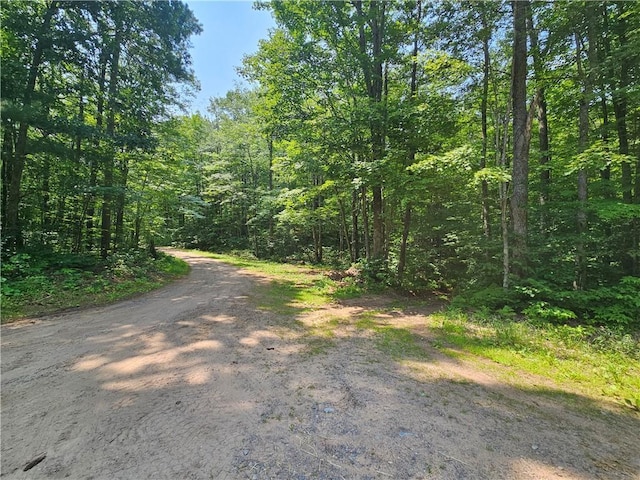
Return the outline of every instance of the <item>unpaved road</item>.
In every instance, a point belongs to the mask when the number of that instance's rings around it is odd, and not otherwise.
[[[568,400],[517,389],[476,368],[429,351],[427,359],[401,363],[379,353],[374,339],[349,323],[367,308],[364,304],[337,306],[291,319],[258,309],[253,292],[260,277],[193,254],[178,253],[193,266],[189,277],[153,293],[115,305],[2,326],[2,477],[9,479],[69,478],[74,479],[452,479],[593,479],[640,478],[640,422],[637,417],[604,410],[587,413]],[[313,350],[314,329],[324,318],[339,326],[327,349]],[[389,314],[389,322],[419,326],[420,315]],[[25,464],[43,455],[47,457],[25,472]]]

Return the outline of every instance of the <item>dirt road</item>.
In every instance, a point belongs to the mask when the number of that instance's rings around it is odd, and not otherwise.
[[[151,294],[111,306],[2,326],[2,414],[1,475],[8,479],[70,478],[75,479],[447,479],[640,478],[640,423],[639,418],[605,411],[586,413],[564,399],[518,390],[473,367],[428,351],[427,358],[401,363],[379,353],[374,339],[349,324],[349,319],[361,314],[367,305],[336,306],[292,319],[258,309],[253,294],[260,277],[193,254],[178,253],[193,266],[189,277]],[[324,318],[340,319],[338,331],[326,349],[310,350],[314,326]],[[389,322],[419,325],[420,315],[394,315]]]

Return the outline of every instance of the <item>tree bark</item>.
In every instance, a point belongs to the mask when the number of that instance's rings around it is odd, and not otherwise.
[[[360,241],[358,219],[358,214],[359,206],[358,193],[355,188],[352,192],[352,204],[351,209],[352,213],[351,218],[352,227],[351,234],[351,261],[354,263],[358,261],[360,256]]]
[[[600,72],[599,81],[601,93],[601,100],[600,98],[603,125],[601,136],[602,140],[605,145],[609,143],[609,114],[608,93],[606,87],[606,83],[604,72]],[[601,57],[604,61],[610,57],[610,43],[607,5],[603,2],[602,9],[602,19],[603,23],[602,40],[602,50]],[[615,193],[611,185],[611,170],[610,165],[605,165],[600,172],[600,178],[602,182],[602,190],[604,198],[610,199],[614,197]],[[613,79],[613,67],[609,66],[609,88]],[[605,226],[607,232],[606,236],[610,236],[610,225]]]
[[[574,288],[581,290],[586,289],[587,277],[585,243],[584,238],[587,228],[587,224],[586,205],[588,193],[587,174],[585,169],[581,168],[578,172],[577,183],[578,209],[577,218],[578,238],[576,246],[576,268]],[[582,64],[582,44],[579,33],[575,32],[576,56],[576,63],[579,77],[583,85],[582,90],[582,94],[579,101],[579,139],[578,146],[580,152],[584,152],[588,147],[589,125],[589,100],[591,93],[591,81],[585,73]],[[592,28],[589,28],[590,51],[592,48]]]
[[[403,220],[403,229],[398,264],[397,270],[398,276],[398,281],[401,282],[403,278],[406,262],[407,244],[409,235],[411,219],[412,209],[410,201],[405,208]]]
[[[529,1],[513,1],[513,14],[514,40],[512,74],[513,146],[512,185],[511,210],[513,230],[512,260],[514,274],[522,279],[527,277],[527,245],[528,223],[528,184],[529,162],[529,147],[530,129],[528,129],[528,113],[526,101],[527,53],[527,39],[526,18]]]
[[[274,135],[273,131],[269,131],[268,136],[268,183],[269,195],[273,195],[273,168],[274,148],[273,143]],[[268,222],[268,247],[267,251],[270,258],[274,252],[273,246],[274,232],[273,209],[270,207]]]
[[[115,241],[114,248],[117,250],[124,248],[124,213],[126,201],[126,195],[125,195],[128,178],[128,163],[126,159],[121,162],[119,169],[119,174],[118,191],[115,198],[116,214],[115,237]]]
[[[624,57],[620,63],[620,74],[618,88],[614,90],[613,97],[614,112],[619,143],[619,153],[625,155],[629,155],[629,146],[627,130],[627,113],[628,107],[626,89],[629,84],[629,64]],[[631,162],[625,160],[622,164],[622,191],[624,203],[633,203]],[[620,45],[624,46],[627,42],[627,30],[625,17],[624,2],[617,2],[618,16],[617,31]]]
[[[365,251],[365,257],[367,260],[371,260],[370,228],[369,223],[368,204],[366,190],[364,186],[361,189],[362,214],[363,224],[363,228]]]
[[[368,15],[364,14],[361,1],[357,0],[353,1],[359,20],[359,37],[360,61],[368,96],[372,110],[370,116],[371,148],[371,161],[375,164],[383,160],[385,148],[384,117],[382,110],[384,105],[383,100],[384,82],[382,50],[386,17],[385,11],[386,7],[385,2],[370,2]],[[375,259],[382,259],[386,258],[384,227],[382,178],[374,178],[372,188],[373,243],[370,256]],[[368,23],[370,30],[370,36],[366,36],[365,27]],[[370,38],[371,50],[370,54],[367,44]]]
[[[6,227],[7,224],[8,186],[11,180],[12,174],[13,157],[15,150],[15,135],[16,137],[15,125],[12,123],[3,127],[2,158],[2,183],[1,187],[2,191],[2,202],[0,211],[1,217],[1,224]]]
[[[87,199],[86,218],[86,249],[91,252],[94,248],[95,237],[94,226],[94,221],[96,201],[96,194],[98,167],[98,161],[96,157],[99,155],[100,140],[96,139],[94,143],[95,150],[95,154],[90,156],[89,161],[90,175]],[[109,56],[105,47],[101,52],[100,57],[100,65],[96,106],[96,129],[101,133],[103,125],[106,76],[107,66]]]
[[[501,215],[502,257],[502,286],[505,290],[510,287],[511,273],[511,259],[510,250],[511,252],[509,225],[509,184],[506,182],[501,182],[499,188],[499,192]],[[498,164],[504,169],[508,167],[507,156],[508,142],[509,138],[508,131],[510,112],[510,104],[507,104],[507,109],[503,116],[502,135],[502,139],[500,139],[499,129],[496,129],[496,146],[499,153]]]
[[[422,20],[422,9],[421,0],[416,1],[416,32],[414,36],[412,58],[410,84],[410,103],[413,108],[416,99],[418,86],[417,77],[418,64],[417,59],[419,48],[419,26]],[[398,279],[401,283],[403,277],[406,264],[407,243],[410,230],[412,204],[409,199],[406,204],[403,219],[403,231],[402,235],[397,268],[397,273]],[[409,166],[415,162],[416,149],[414,138],[410,138],[410,142],[408,150],[407,163]]]

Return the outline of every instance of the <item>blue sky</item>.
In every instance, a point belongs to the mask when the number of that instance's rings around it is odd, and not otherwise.
[[[267,38],[269,29],[275,27],[275,23],[268,11],[253,9],[253,2],[244,0],[191,0],[186,2],[203,27],[203,33],[192,38],[193,47],[191,51],[195,73],[201,85],[201,90],[192,103],[192,111],[199,111],[205,113],[211,97],[224,96],[228,90],[233,89],[236,82],[243,82],[236,72],[236,67],[240,66],[243,56],[257,52],[258,40]]]

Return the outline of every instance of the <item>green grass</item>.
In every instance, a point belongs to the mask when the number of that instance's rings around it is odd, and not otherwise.
[[[463,314],[444,313],[430,316],[431,329],[437,334],[437,344],[449,355],[468,358],[474,356],[485,358],[507,368],[503,373],[516,382],[523,373],[550,379],[559,390],[581,394],[594,399],[605,398],[636,409],[640,401],[640,343],[629,335],[616,334],[606,330],[586,327],[510,321],[479,319]],[[520,377],[521,382],[528,381]]]
[[[360,314],[355,324],[358,329],[372,331],[375,335],[375,339],[376,347],[382,352],[397,360],[406,359],[424,359],[428,356],[426,351],[419,342],[419,337],[407,329],[396,327],[392,325],[386,324],[384,320],[378,318],[378,311],[370,311]]]
[[[60,268],[51,268],[57,256],[51,255],[46,264],[28,256],[23,256],[21,270],[17,267],[14,278],[2,278],[2,323],[7,323],[21,318],[45,315],[73,308],[103,305],[151,291],[189,272],[189,267],[187,263],[177,258],[161,254],[154,260],[138,254],[122,254],[103,264],[96,261],[88,269],[64,267]]]

